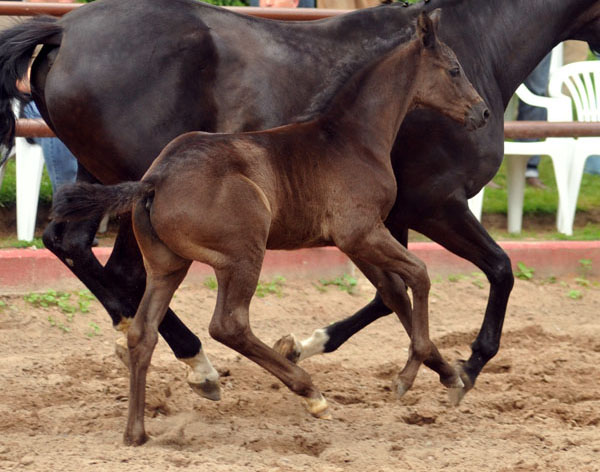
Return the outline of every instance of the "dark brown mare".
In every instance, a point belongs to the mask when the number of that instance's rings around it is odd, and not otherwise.
[[[80,163],[100,182],[113,183],[141,178],[153,159],[170,140],[186,131],[197,130],[228,132],[269,128],[289,122],[312,102],[317,110],[348,73],[407,39],[415,16],[449,2],[438,0],[405,8],[398,4],[363,10],[316,22],[277,22],[251,18],[189,0],[99,0],[57,20],[36,19],[0,34],[0,135],[10,128],[11,110],[7,100],[16,95],[15,80],[24,74],[35,43],[46,44],[33,65],[33,95],[47,122],[77,156]],[[481,329],[463,366],[465,391],[472,387],[481,370],[498,350],[506,307],[513,283],[510,261],[468,209],[467,203],[497,171],[503,155],[503,110],[515,89],[553,46],[564,39],[579,39],[600,45],[600,0],[463,0],[445,11],[439,35],[456,53],[468,76],[491,110],[490,124],[470,134],[446,118],[423,109],[412,112],[404,122],[391,155],[398,183],[397,201],[385,224],[395,237],[405,245],[409,228],[417,230],[480,267],[490,282],[489,299]],[[128,218],[123,218],[114,251],[106,267],[98,263],[90,249],[97,223],[51,223],[44,234],[44,242],[83,281],[105,306],[117,327],[134,314],[144,290],[145,274]],[[177,357],[194,366],[189,382],[203,394],[217,398],[215,373],[204,356],[200,342],[169,309],[159,329]],[[332,351],[365,325],[391,312],[378,296],[351,318],[319,331],[321,341],[309,354]]]
[[[385,301],[401,318],[411,312],[404,288],[390,282],[387,273],[404,280],[413,293],[412,317],[402,319],[412,336],[408,361],[396,380],[401,394],[411,386],[424,359],[439,373],[441,382],[449,388],[463,388],[460,376],[442,357],[429,338],[427,301],[430,284],[425,266],[392,236],[384,222],[396,198],[396,184],[389,154],[405,113],[421,106],[434,109],[472,129],[486,124],[487,108],[464,75],[453,52],[437,40],[434,25],[426,13],[418,16],[416,37],[352,76],[322,113],[312,119],[260,132],[229,134],[186,133],[167,145],[140,181],[107,186],[96,184],[72,184],[55,195],[54,216],[57,221],[73,221],[110,212],[133,212],[133,226],[147,272],[146,290],[128,333],[130,361],[130,405],[125,440],[129,445],[145,443],[144,414],[146,374],[158,336],[158,328],[178,287],[194,259],[213,266],[218,282],[217,305],[209,328],[211,336],[267,369],[304,400],[309,412],[317,417],[329,417],[327,402],[313,384],[308,373],[260,341],[250,330],[249,305],[256,288],[266,249],[288,249],[335,245],[350,257],[380,291]]]

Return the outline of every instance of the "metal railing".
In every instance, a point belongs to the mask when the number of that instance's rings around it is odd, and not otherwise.
[[[504,130],[505,137],[512,139],[531,138],[600,136],[600,122],[544,122],[513,121],[505,123]],[[302,8],[296,9],[283,9],[248,7],[223,7],[235,12],[268,19],[291,21],[304,21],[321,19],[347,13],[347,10],[337,10]],[[21,16],[29,16],[41,14],[56,16],[61,16],[85,4],[45,3],[29,3],[0,1],[0,15]],[[18,119],[16,129],[16,135],[24,137],[51,137],[55,135],[42,120]]]

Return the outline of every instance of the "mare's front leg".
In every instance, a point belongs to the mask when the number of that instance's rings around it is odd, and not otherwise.
[[[373,300],[351,316],[314,331],[310,337],[300,340],[292,334],[285,335],[275,343],[274,348],[293,362],[299,362],[314,355],[333,352],[355,334],[376,320],[394,312],[385,303],[378,291]],[[391,228],[392,235],[403,245],[407,246],[408,233],[406,229],[394,232]],[[410,308],[410,303],[405,304],[407,311],[397,313],[406,329],[406,320],[411,317]],[[397,278],[397,282],[404,286],[404,282]],[[392,277],[391,273],[386,276]]]
[[[102,266],[92,251],[92,244],[99,222],[90,220],[74,223],[60,223],[50,222],[44,233],[43,239],[46,247],[58,257],[84,284],[93,293],[110,315],[115,328],[126,334],[131,319],[135,313],[144,290],[146,274],[141,256],[131,228],[131,218],[123,215],[113,250],[106,265]],[[218,375],[204,354],[200,341],[169,308],[158,330],[179,359],[191,366],[188,382],[195,391],[206,398],[216,400],[220,398]],[[116,346],[117,353],[124,362],[128,363],[128,356],[124,344],[118,342]]]
[[[471,346],[472,353],[468,360],[460,363],[461,376],[465,386],[453,400],[456,404],[462,399],[465,393],[473,387],[478,376],[485,365],[498,351],[508,300],[514,283],[514,279],[510,259],[504,251],[491,237],[470,211],[465,200],[457,200],[450,203],[433,218],[420,221],[414,228],[456,254],[470,261],[485,273],[490,283],[490,290],[483,322],[480,331]]]
[[[255,336],[251,329],[249,322],[249,305],[257,286],[262,260],[262,254],[253,258],[243,256],[231,258],[232,262],[215,269],[218,282],[218,292],[217,305],[209,327],[209,331],[212,337],[260,365],[283,382],[290,390],[303,398],[306,407],[313,416],[320,418],[329,418],[330,414],[326,400],[315,387],[308,373],[272,349]]]

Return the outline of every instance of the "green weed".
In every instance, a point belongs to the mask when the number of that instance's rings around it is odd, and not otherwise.
[[[204,281],[204,286],[209,289],[212,290],[217,290],[218,286],[218,284],[216,278],[211,276],[212,277],[207,277]]]
[[[332,285],[338,287],[339,290],[345,291],[350,294],[354,294],[357,283],[357,279],[347,274],[345,274],[330,280],[322,279],[318,280],[324,287]]]
[[[266,295],[273,294],[279,297],[283,296],[282,289],[285,282],[285,278],[281,276],[277,276],[270,282],[260,281],[257,285],[255,295],[260,298],[264,298]]]
[[[520,279],[525,280],[530,280],[533,278],[535,270],[531,267],[527,267],[524,263],[518,261],[517,265],[518,269],[515,273],[515,276]]]
[[[89,328],[90,328],[88,332],[86,332],[86,335],[91,338],[100,334],[100,327],[94,322],[90,322],[89,324]]]
[[[575,300],[581,299],[582,297],[583,296],[581,291],[573,289],[573,290],[568,291],[567,296],[572,299]]]

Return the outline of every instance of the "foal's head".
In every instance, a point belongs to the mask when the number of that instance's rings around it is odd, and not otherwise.
[[[437,36],[437,25],[439,21],[439,9],[433,13],[431,18],[425,13],[420,14],[417,21],[416,33],[422,47],[420,80],[416,87],[415,99],[417,106],[423,106],[435,109],[452,119],[464,124],[467,129],[475,129],[485,125],[489,116],[489,111],[484,101],[475,90],[465,74],[454,52],[445,44],[440,41]]]

